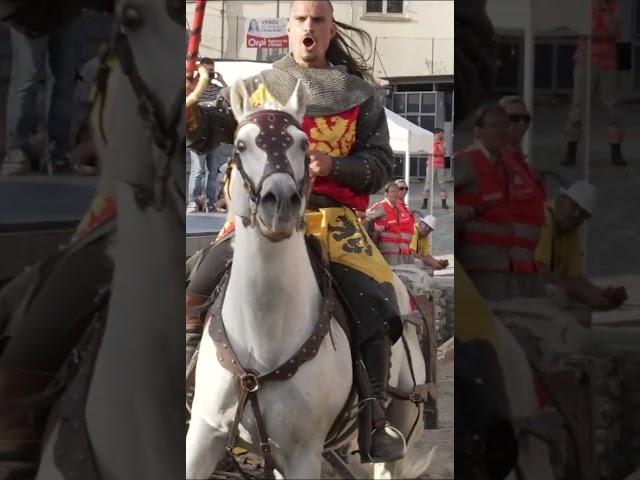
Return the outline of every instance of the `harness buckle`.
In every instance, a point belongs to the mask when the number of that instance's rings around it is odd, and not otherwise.
[[[250,393],[254,393],[258,391],[261,386],[256,373],[248,372],[240,377],[239,381],[241,388]]]

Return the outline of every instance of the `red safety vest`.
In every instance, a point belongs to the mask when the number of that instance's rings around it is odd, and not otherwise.
[[[455,191],[455,204],[483,208],[482,214],[467,223],[462,234],[459,258],[467,271],[484,272],[507,272],[532,273],[536,271],[534,255],[544,218],[544,194],[536,180],[532,178],[530,170],[515,154],[513,150],[504,149],[501,162],[492,163],[479,148],[468,149],[476,176],[476,190],[472,192]]]
[[[434,167],[437,169],[444,169],[445,164],[444,159],[445,152],[444,145],[444,141],[434,140],[433,149],[433,157]]]
[[[617,50],[615,38],[607,39],[594,39],[592,41],[592,65],[597,66],[602,69],[610,71],[617,69]],[[592,7],[592,32],[593,36],[600,35],[605,35],[609,33],[604,20],[604,15],[597,6]],[[585,56],[586,46],[586,40],[580,40],[574,58],[577,63],[582,63]],[[617,15],[617,2],[610,2],[606,7],[610,14],[614,16]]]
[[[400,212],[398,228],[402,244],[401,251],[402,255],[409,255],[411,251],[411,243],[414,231],[415,220],[413,215],[405,203],[399,200],[398,199],[397,204],[398,211]]]
[[[390,205],[388,201],[383,200],[373,205],[369,210],[374,210],[382,207],[384,210],[384,216],[380,217],[375,220],[375,225],[384,227],[384,231],[380,234],[378,246],[380,253],[390,255],[397,254],[406,255],[410,255],[410,239],[408,243],[403,240],[402,225],[403,214],[397,203],[396,207]]]

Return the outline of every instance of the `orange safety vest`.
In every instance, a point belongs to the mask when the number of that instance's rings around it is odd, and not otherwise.
[[[434,140],[433,149],[433,164],[436,169],[444,169],[445,164],[444,159],[445,150],[444,147],[444,141]]]
[[[384,231],[380,234],[378,246],[381,253],[389,255],[397,254],[406,255],[410,255],[410,240],[406,243],[402,229],[402,221],[404,216],[398,202],[396,207],[390,205],[388,201],[383,200],[373,205],[370,210],[376,209],[382,207],[384,210],[384,216],[376,219],[374,224],[384,227]]]
[[[399,213],[399,223],[398,228],[402,244],[401,249],[401,253],[404,255],[409,255],[411,251],[411,242],[413,238],[415,220],[413,215],[405,203],[399,200],[397,202],[397,206]]]
[[[462,233],[459,257],[466,271],[477,272],[505,272],[532,273],[536,272],[534,253],[540,234],[540,230],[544,220],[544,192],[531,174],[529,168],[509,149],[504,150],[501,162],[492,163],[479,148],[469,149],[476,177],[476,190],[472,192],[456,191],[455,202],[459,205],[482,208],[480,215],[466,224]]]
[[[592,65],[600,67],[603,70],[611,71],[617,69],[617,50],[615,38],[605,39],[594,39],[592,41]],[[593,36],[600,35],[606,35],[609,33],[604,20],[604,15],[596,5],[592,9],[592,28]],[[578,63],[584,63],[586,47],[586,40],[582,39],[578,44],[574,59]],[[606,7],[610,15],[617,15],[617,2],[609,2]]]

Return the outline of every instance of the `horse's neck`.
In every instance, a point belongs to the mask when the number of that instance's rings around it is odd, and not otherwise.
[[[230,343],[243,367],[256,369],[260,374],[277,367],[295,353],[311,334],[318,318],[321,304],[321,296],[315,279],[302,233],[296,233],[289,239],[276,243],[269,242],[255,229],[246,229],[237,222],[232,269],[223,308],[224,323]]]

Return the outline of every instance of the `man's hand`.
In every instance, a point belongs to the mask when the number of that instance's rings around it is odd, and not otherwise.
[[[438,261],[440,266],[439,270],[440,269],[444,269],[448,267],[449,265],[449,263],[447,259],[442,259]]]
[[[613,308],[619,307],[628,299],[628,295],[625,287],[617,287],[609,286],[602,290],[603,294],[609,301]]]
[[[374,224],[374,227],[376,231],[380,232],[384,232],[385,230],[385,226],[383,225],[378,224]]]
[[[308,152],[310,156],[309,172],[311,177],[319,176],[324,177],[328,176],[331,171],[333,167],[333,158],[325,153],[321,152],[317,150],[312,150]]]

